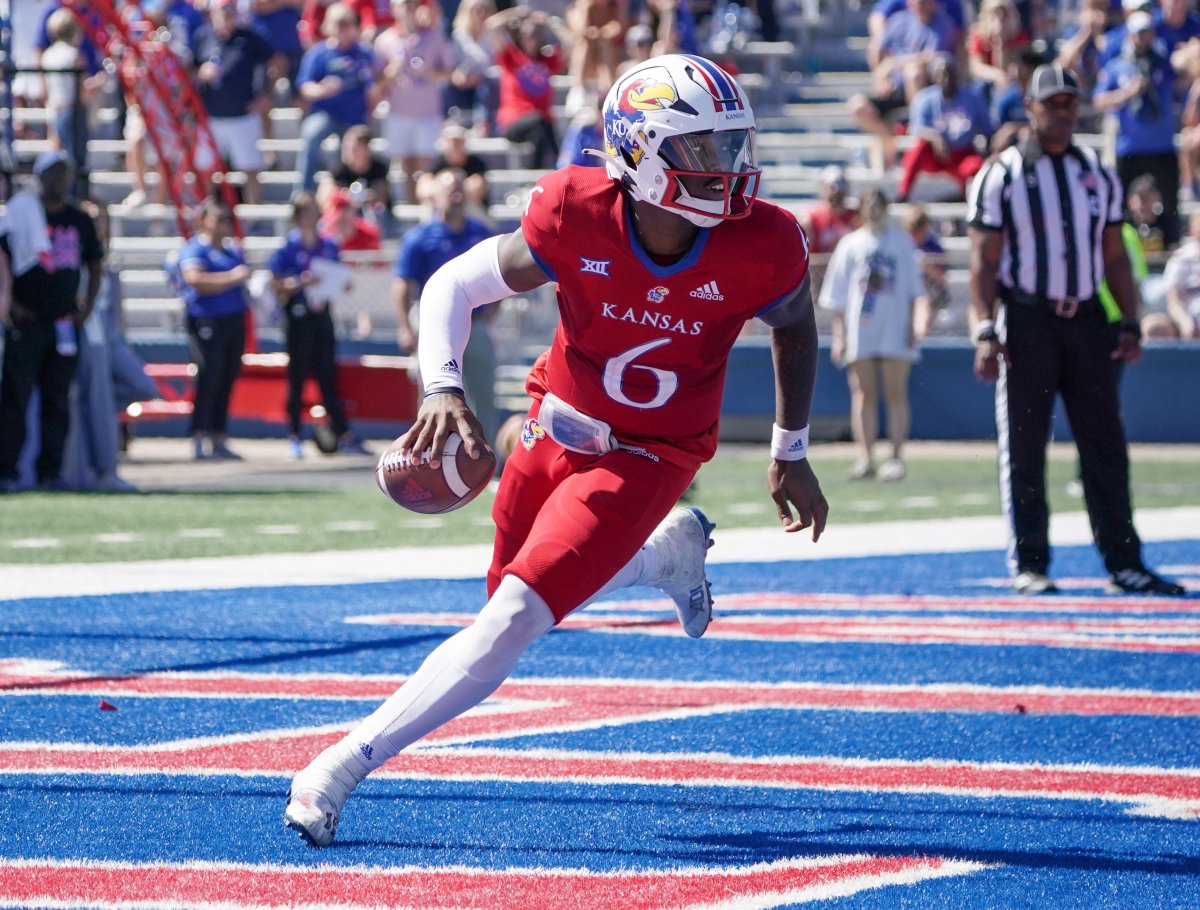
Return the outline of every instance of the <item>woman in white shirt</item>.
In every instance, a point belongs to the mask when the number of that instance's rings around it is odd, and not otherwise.
[[[832,355],[835,363],[846,366],[851,396],[851,431],[861,454],[848,476],[855,481],[876,476],[873,451],[879,432],[878,406],[881,394],[886,408],[888,436],[893,454],[879,467],[878,476],[884,480],[900,480],[906,475],[901,453],[909,431],[908,375],[917,356],[913,305],[926,294],[913,243],[908,233],[888,219],[888,198],[878,189],[869,189],[859,203],[864,225],[841,239],[831,256],[818,302],[833,313]]]

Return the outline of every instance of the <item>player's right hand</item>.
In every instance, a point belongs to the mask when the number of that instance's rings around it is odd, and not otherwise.
[[[430,453],[430,466],[436,468],[440,466],[441,456],[450,432],[457,432],[462,439],[467,452],[472,459],[477,459],[489,448],[481,423],[461,395],[450,392],[430,395],[423,400],[412,427],[400,437],[400,452],[402,457],[418,457],[428,449]]]

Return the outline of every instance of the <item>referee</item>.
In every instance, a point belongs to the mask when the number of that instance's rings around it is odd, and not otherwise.
[[[1046,496],[1046,450],[1056,395],[1062,395],[1079,453],[1084,496],[1095,541],[1109,575],[1109,592],[1181,596],[1185,589],[1149,571],[1142,562],[1140,540],[1133,524],[1129,485],[1129,461],[1117,389],[1118,365],[1139,359],[1138,298],[1121,237],[1122,193],[1118,178],[1092,151],[1072,144],[1080,93],[1075,78],[1058,65],[1043,65],[1034,72],[1026,96],[1029,136],[990,160],[975,178],[969,197],[970,291],[976,322],[974,371],[981,380],[995,381],[1002,508],[1009,523],[1008,564],[1017,593],[1034,595],[1057,591],[1050,577],[1049,511]],[[1096,295],[1105,277],[1122,312],[1122,322],[1109,323]]]

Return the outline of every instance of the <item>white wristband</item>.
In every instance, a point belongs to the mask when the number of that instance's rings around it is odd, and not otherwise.
[[[786,430],[774,424],[772,429],[771,450],[772,457],[777,460],[795,461],[805,459],[807,456],[810,427],[807,425],[798,430]]]

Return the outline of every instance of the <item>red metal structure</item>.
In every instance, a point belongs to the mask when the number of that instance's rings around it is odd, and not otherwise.
[[[63,0],[63,5],[72,10],[97,48],[115,64],[115,72],[129,101],[137,106],[146,128],[146,134],[156,154],[158,171],[168,190],[181,236],[188,237],[192,232],[188,213],[212,193],[218,193],[231,208],[237,201],[231,185],[226,181],[223,159],[209,127],[207,115],[189,74],[172,49],[169,30],[143,18],[127,21],[111,0]],[[123,9],[138,10],[135,5]]]

